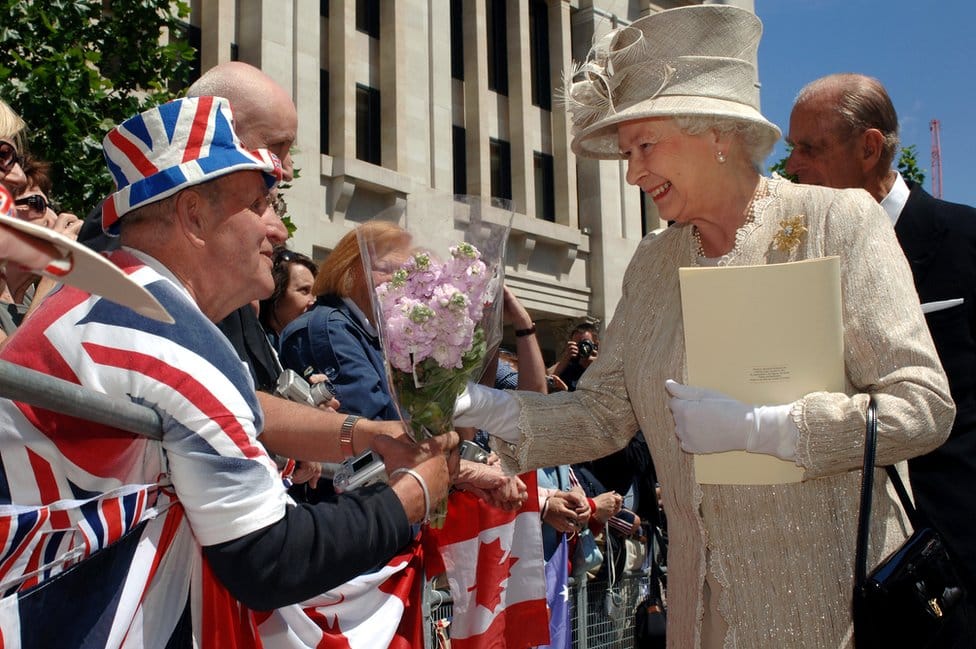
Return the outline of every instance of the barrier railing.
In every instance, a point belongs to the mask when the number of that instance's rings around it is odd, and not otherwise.
[[[0,361],[0,396],[27,403],[61,413],[143,435],[158,440],[162,438],[161,418],[151,409],[122,398],[96,392],[58,378],[5,361]]]
[[[608,610],[608,583],[604,581],[587,581],[577,584],[571,579],[571,605],[572,649],[633,649],[634,613],[636,606],[648,593],[649,573],[644,571],[625,573],[615,582],[613,589],[619,596],[611,606],[616,606],[616,610]],[[443,647],[438,631],[452,615],[452,604],[449,592],[432,588],[429,583],[425,595],[425,620],[427,644],[428,649],[439,649]]]

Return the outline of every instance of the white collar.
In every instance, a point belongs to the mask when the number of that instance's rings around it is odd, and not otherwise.
[[[378,333],[364,313],[350,297],[341,297],[342,300],[357,319],[366,332],[372,336],[378,336]]]
[[[910,190],[900,173],[896,172],[896,179],[890,191],[880,203],[888,215],[893,225],[897,223],[898,218],[906,203],[910,194]]]

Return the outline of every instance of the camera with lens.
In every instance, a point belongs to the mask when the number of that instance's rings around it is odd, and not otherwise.
[[[586,359],[593,355],[593,354],[598,348],[596,344],[592,341],[584,338],[577,343],[578,355],[578,359]]]
[[[340,493],[378,483],[386,483],[388,478],[382,457],[371,450],[366,450],[358,455],[348,458],[340,464],[333,478],[333,486],[336,492]]]
[[[325,381],[311,385],[295,371],[290,369],[285,369],[279,376],[275,389],[275,394],[293,401],[315,406],[328,402],[334,397]]]

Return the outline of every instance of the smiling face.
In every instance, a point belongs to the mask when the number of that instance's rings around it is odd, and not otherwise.
[[[627,183],[639,187],[653,199],[663,220],[685,222],[707,207],[706,202],[715,194],[709,191],[716,160],[716,147],[714,137],[710,132],[698,135],[688,135],[682,132],[672,120],[665,118],[651,118],[621,124],[618,128],[618,139],[621,155],[627,162]]]

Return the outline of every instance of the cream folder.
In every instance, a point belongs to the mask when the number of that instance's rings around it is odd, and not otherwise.
[[[789,403],[813,391],[843,392],[845,381],[839,257],[828,258],[758,266],[683,268],[679,270],[688,377],[688,384],[717,390],[751,405],[775,405]],[[801,481],[804,470],[793,462],[763,454],[735,451],[694,456],[696,477],[700,484],[776,484]]]

